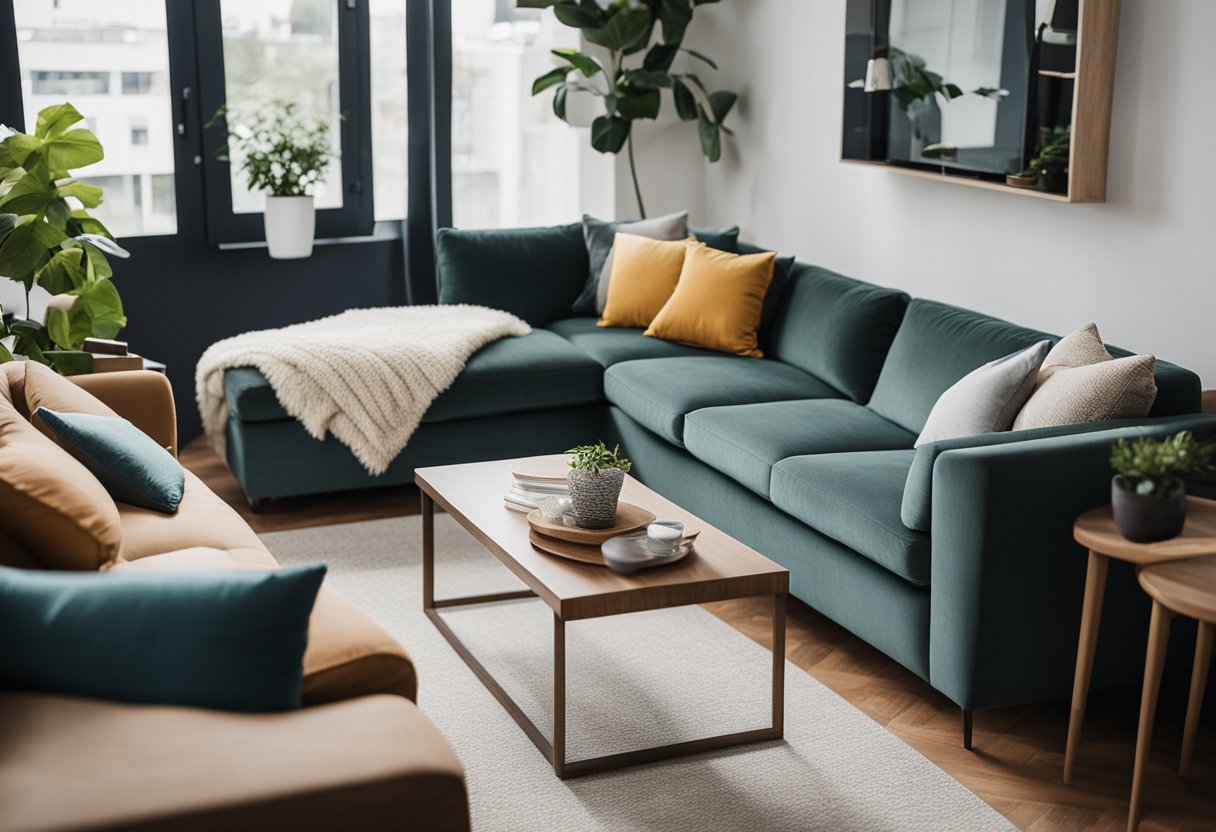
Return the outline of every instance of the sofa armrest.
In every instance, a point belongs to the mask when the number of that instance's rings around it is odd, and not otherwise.
[[[1117,429],[948,451],[938,457],[933,473],[930,654],[930,682],[964,708],[981,708],[1066,698],[1071,688],[1086,567],[1084,552],[1073,540],[1073,522],[1084,511],[1110,502],[1110,446],[1120,438],[1163,437],[1187,429],[1204,438],[1216,437],[1216,416],[1197,414]],[[1137,649],[1146,639],[1148,605],[1129,568],[1112,563],[1094,679],[1095,687],[1140,679],[1144,654]]]
[[[0,828],[144,830],[282,829],[305,830],[416,828],[444,832],[468,832],[469,814],[462,765],[433,724],[410,701],[398,696],[376,696],[278,714],[240,714],[185,708],[125,704],[43,694],[0,692],[0,802],[5,806]]]
[[[175,404],[171,385],[163,373],[145,370],[97,373],[69,377],[76,383],[120,415],[133,423],[176,457],[178,452]]]

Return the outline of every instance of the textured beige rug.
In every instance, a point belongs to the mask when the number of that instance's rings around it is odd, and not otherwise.
[[[421,520],[411,517],[262,535],[283,564],[326,562],[334,585],[375,618],[408,648],[419,669],[421,706],[442,731],[466,765],[475,830],[652,830],[664,832],[723,830],[782,830],[982,832],[1013,829],[1009,822],[939,768],[804,672],[787,663],[786,739],[560,782],[546,761],[421,612]],[[567,626],[569,760],[764,726],[768,717],[769,652],[697,606],[574,623]],[[541,602],[528,600],[446,611],[446,619],[542,730],[551,725],[551,614]],[[437,597],[518,588],[518,581],[449,517],[437,516]]]

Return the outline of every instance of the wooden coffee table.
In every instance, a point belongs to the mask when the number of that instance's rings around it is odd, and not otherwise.
[[[626,477],[621,499],[649,509],[662,519],[675,519],[702,530],[692,553],[681,562],[624,577],[602,567],[576,563],[540,552],[529,543],[526,516],[503,507],[502,497],[511,484],[511,460],[417,469],[415,478],[420,489],[423,525],[423,611],[552,765],[556,775],[561,779],[753,742],[779,739],[783,736],[785,607],[789,576],[787,570],[686,511],[630,477]],[[771,596],[773,602],[772,701],[772,726],[576,761],[566,761],[566,673],[565,624],[572,621],[752,596]],[[443,608],[535,597],[547,603],[554,616],[553,661],[554,665],[553,736],[551,743],[448,626],[440,613]],[[434,596],[434,507],[436,502],[528,586],[527,590],[438,600]]]

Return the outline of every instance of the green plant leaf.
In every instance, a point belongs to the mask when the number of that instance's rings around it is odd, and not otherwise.
[[[79,300],[76,305],[84,308],[90,329],[83,337],[95,336],[103,338],[114,338],[127,323],[120,297],[111,279],[101,278],[87,284],[78,291]]]
[[[53,295],[67,293],[82,286],[86,279],[83,257],[85,253],[80,247],[57,251],[36,273],[35,282]]]
[[[70,216],[73,225],[75,225],[78,234],[94,234],[113,239],[113,235],[108,230],[103,223],[89,215],[87,211],[82,209],[72,210]]]
[[[651,13],[645,6],[623,6],[617,8],[604,25],[597,28],[586,28],[583,35],[589,42],[613,51],[623,51],[644,36],[649,29],[652,22]]]
[[[47,252],[67,239],[65,234],[47,223],[40,221],[34,221],[19,226],[6,237],[0,249],[0,274],[18,280],[32,279],[32,273]]]
[[[716,123],[721,124],[725,119],[737,101],[737,94],[732,92],[722,91],[712,93],[709,97],[710,106]]]
[[[17,227],[18,215],[7,213],[0,213],[0,242],[9,233]]]
[[[44,353],[46,358],[54,368],[64,376],[81,375],[92,373],[94,369],[94,358],[91,353],[75,350],[55,350]]]
[[[656,89],[644,89],[628,88],[618,99],[618,112],[621,118],[632,120],[639,119],[652,119],[657,118],[661,107],[661,99],[660,92]]]
[[[682,121],[692,121],[698,117],[696,100],[692,92],[680,77],[675,77],[673,83],[673,96],[677,114]]]
[[[13,355],[4,344],[0,343],[0,364],[12,362],[16,360]]]
[[[80,113],[70,103],[48,106],[38,113],[34,135],[44,140],[60,136],[71,126],[83,120],[84,116]]]
[[[553,54],[565,60],[586,77],[591,77],[602,71],[600,64],[593,58],[575,49],[569,48],[551,50]]]
[[[590,9],[576,3],[553,3],[556,18],[563,24],[574,28],[587,29],[597,28],[603,25],[605,18],[604,13],[597,9]]]
[[[552,104],[554,115],[565,122],[567,118],[567,97],[569,88],[567,84],[561,84],[555,91]]]
[[[58,186],[54,192],[61,197],[74,197],[86,208],[95,208],[101,204],[103,196],[102,188],[79,181],[73,181]]]
[[[693,3],[689,0],[660,0],[659,9],[659,18],[662,25],[663,35],[663,42],[667,44],[678,44],[682,41],[693,14]]]
[[[537,95],[547,89],[562,83],[564,83],[570,71],[569,68],[563,67],[556,68],[536,78],[533,83],[531,93],[533,96]]]
[[[52,345],[44,326],[36,321],[25,319],[17,319],[9,326],[13,334],[19,339],[18,352],[27,354],[25,350],[20,348],[22,341],[27,346],[32,344],[37,349],[50,349]]]
[[[703,154],[712,164],[720,160],[721,154],[721,134],[718,124],[709,119],[703,108],[698,107],[699,122],[698,131]]]
[[[703,62],[715,70],[719,69],[718,64],[707,56],[696,50],[689,48],[682,48],[682,50],[691,56]]]
[[[625,72],[626,82],[630,85],[645,89],[655,90],[673,86],[672,76],[665,72],[642,69],[632,69]]]
[[[593,121],[591,131],[591,139],[593,148],[602,153],[617,153],[621,150],[629,136],[631,128],[630,121],[619,116],[600,116]]]
[[[68,170],[87,166],[104,160],[104,152],[98,139],[89,131],[82,128],[68,131],[62,135],[46,141],[43,148],[50,168]]]
[[[43,141],[35,136],[17,133],[7,138],[0,145],[0,167],[9,168],[23,167],[31,154],[41,149],[43,145]]]
[[[647,70],[665,72],[669,71],[679,51],[679,47],[672,44],[663,44],[659,43],[652,46],[647,53],[643,62],[643,68]]]

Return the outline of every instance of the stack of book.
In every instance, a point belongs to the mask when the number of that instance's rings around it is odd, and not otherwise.
[[[518,461],[512,468],[512,480],[510,488],[503,498],[505,507],[511,510],[528,513],[538,508],[540,501],[550,496],[569,496],[566,474],[569,469],[564,457],[537,457]]]
[[[141,356],[129,352],[127,343],[115,340],[95,338],[86,338],[81,349],[92,354],[93,372],[100,372],[134,370],[144,369],[144,361]]]

